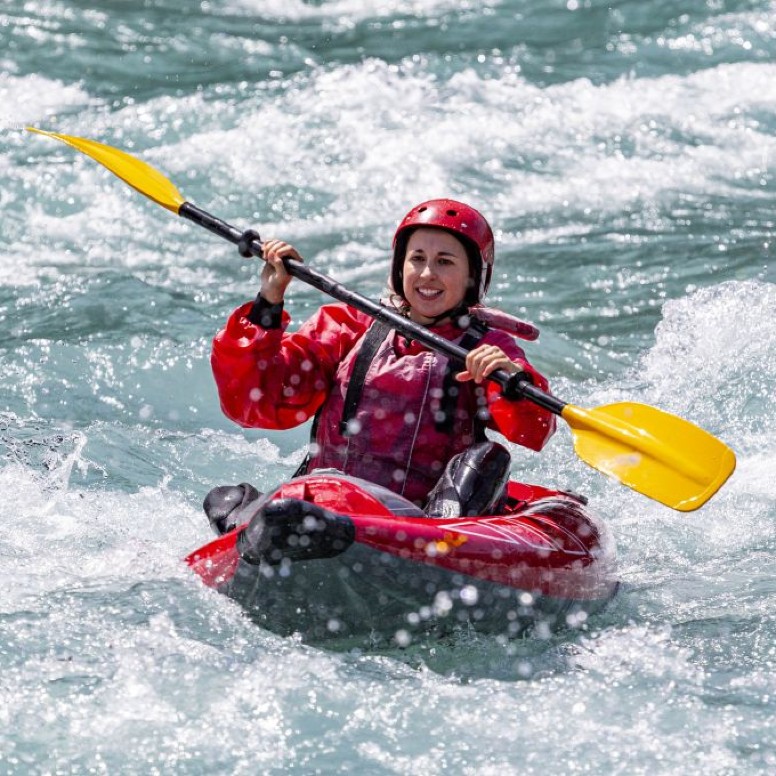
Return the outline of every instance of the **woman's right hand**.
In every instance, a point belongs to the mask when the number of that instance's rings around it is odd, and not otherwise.
[[[302,257],[292,245],[276,239],[270,239],[263,242],[263,258],[265,263],[261,275],[261,283],[260,294],[268,302],[272,304],[278,304],[283,301],[285,291],[292,279],[291,275],[287,272],[283,263],[283,258],[290,258],[302,262]]]

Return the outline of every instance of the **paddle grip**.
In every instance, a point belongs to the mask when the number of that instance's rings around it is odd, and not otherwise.
[[[260,234],[255,230],[249,229],[242,233],[237,244],[240,255],[247,259],[253,256],[263,257],[263,247],[261,244]]]
[[[557,415],[561,415],[567,404],[553,396],[542,391],[534,386],[525,372],[519,372],[511,375],[502,370],[498,370],[489,376],[502,386],[502,393],[506,398],[514,401],[525,398]]]

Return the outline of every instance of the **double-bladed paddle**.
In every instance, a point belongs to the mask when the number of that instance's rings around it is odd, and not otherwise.
[[[690,511],[697,509],[712,497],[734,471],[736,460],[732,450],[709,433],[688,421],[645,404],[620,402],[587,410],[562,401],[514,375],[498,370],[488,377],[501,385],[507,397],[514,400],[525,398],[563,418],[571,428],[575,451],[581,460],[646,496],[677,510]],[[245,241],[243,232],[188,202],[165,176],[144,162],[116,148],[84,138],[27,128],[32,131],[64,142],[97,161],[139,192],[165,208],[203,227],[258,257],[262,257],[262,245],[258,237]],[[284,264],[289,274],[333,297],[387,324],[404,335],[462,363],[468,351],[394,311],[347,288],[301,262],[285,258]]]

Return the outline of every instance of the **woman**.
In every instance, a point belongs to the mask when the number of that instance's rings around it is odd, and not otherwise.
[[[283,309],[284,294],[292,278],[284,269],[283,258],[303,259],[292,245],[278,240],[266,240],[259,297],[237,309],[214,339],[211,363],[224,413],[242,426],[272,429],[288,429],[316,417],[307,469],[330,468],[380,484],[424,507],[432,517],[491,513],[500,506],[509,472],[510,456],[502,446],[486,440],[485,427],[501,432],[508,440],[539,451],[555,430],[554,415],[526,400],[512,401],[502,398],[498,385],[486,379],[495,369],[522,374],[545,392],[548,382],[528,362],[510,334],[532,339],[539,334],[530,326],[481,305],[493,272],[494,240],[491,228],[479,212],[460,202],[438,198],[414,207],[398,226],[393,242],[393,258],[390,270],[391,303],[412,320],[469,349],[465,364],[449,365],[448,360],[343,303],[325,305],[294,334],[284,332],[291,318]],[[240,486],[211,491],[209,513],[221,514],[253,493]],[[483,317],[510,331],[484,326]]]

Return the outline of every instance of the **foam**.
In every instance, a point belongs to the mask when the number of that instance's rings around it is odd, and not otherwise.
[[[20,76],[0,71],[0,129],[13,129],[20,130],[27,125],[43,125],[47,122],[55,122],[60,112],[69,112],[72,108],[85,106],[92,102],[88,93],[77,85],[71,85],[35,74]]]
[[[416,18],[433,18],[446,11],[455,11],[471,7],[470,3],[459,0],[385,0],[336,0],[319,4],[295,0],[229,0],[213,10],[217,13],[230,13],[259,14],[263,17],[275,20],[296,22],[312,20],[321,21],[337,21],[342,28],[348,28],[359,22],[371,19],[411,17]],[[496,0],[487,0],[476,5],[487,8],[498,4]]]
[[[774,439],[774,417],[770,410],[776,380],[776,321],[770,313],[776,304],[776,284],[753,280],[749,281],[730,281],[697,290],[684,297],[666,302],[662,309],[663,317],[656,329],[655,346],[645,355],[642,374],[653,385],[649,395],[665,407],[694,415],[716,430],[735,438],[738,447],[776,450]]]
[[[148,145],[140,114],[159,124],[159,144],[136,153],[170,177],[188,198],[224,217],[245,220],[248,206],[265,234],[281,234],[292,240],[367,231],[370,246],[387,246],[393,226],[412,202],[446,193],[465,197],[488,213],[506,246],[515,241],[514,224],[563,211],[565,231],[597,212],[598,219],[638,208],[659,221],[658,204],[686,197],[733,196],[744,183],[750,199],[767,198],[758,181],[769,174],[769,159],[776,155],[776,139],[760,130],[753,116],[776,77],[776,65],[749,63],[723,65],[686,76],[618,80],[601,86],[580,80],[538,89],[508,67],[499,78],[485,77],[466,67],[446,80],[436,77],[434,60],[391,65],[372,58],[358,64],[316,68],[256,90],[245,84],[216,102],[201,94],[178,98],[165,97],[72,122],[60,129],[105,140],[116,134],[125,139],[115,144],[133,150],[135,137]],[[114,261],[131,266],[152,262],[159,249],[158,225],[170,219],[84,158],[67,166],[73,178],[34,182],[40,201],[31,207],[30,222],[65,244],[89,243],[88,263]],[[557,239],[559,225],[547,218],[546,226],[530,225],[529,240]],[[69,211],[53,221],[48,212],[57,198],[75,200]],[[133,247],[116,253],[115,239],[131,235]],[[73,102],[88,100],[80,88],[65,88]],[[40,172],[34,164],[20,172],[29,181]],[[192,227],[164,226],[188,236]],[[236,203],[223,208],[218,201],[228,197]]]

